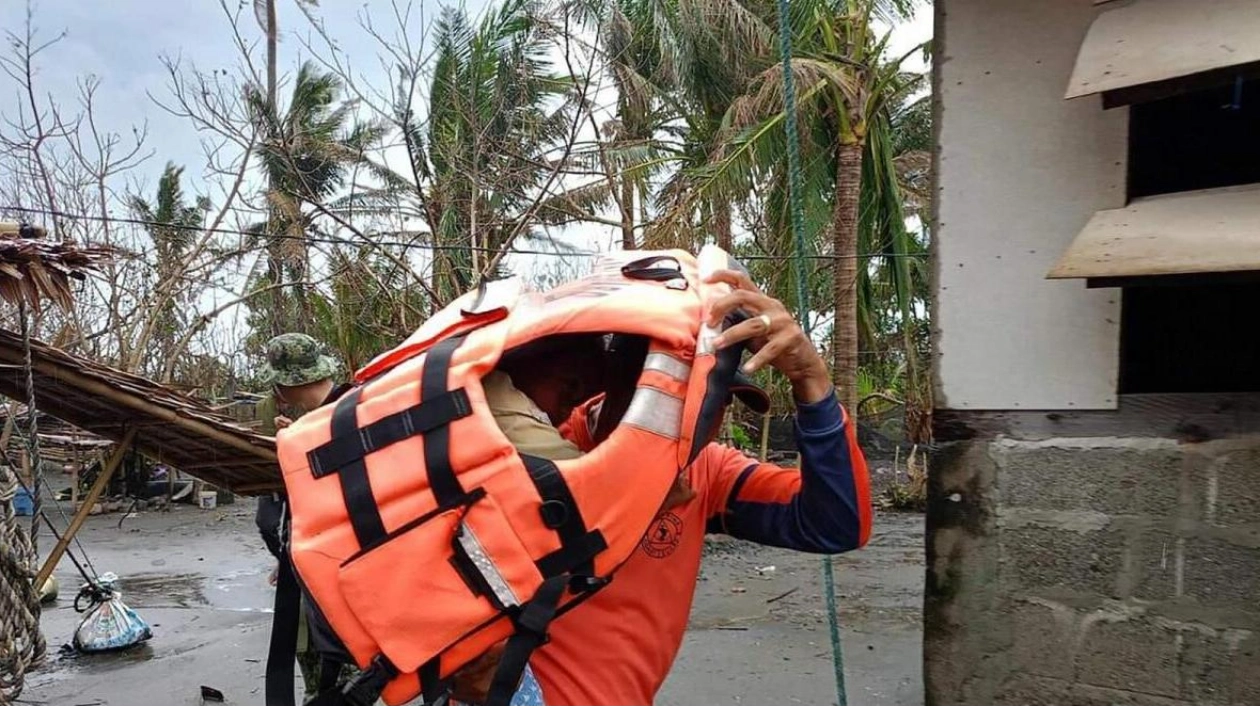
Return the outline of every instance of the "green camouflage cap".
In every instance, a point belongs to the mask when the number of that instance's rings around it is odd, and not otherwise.
[[[263,367],[262,374],[264,381],[272,385],[291,387],[304,385],[331,378],[337,373],[338,367],[336,360],[321,353],[318,343],[310,336],[299,333],[285,333],[272,338],[266,345],[266,362]]]

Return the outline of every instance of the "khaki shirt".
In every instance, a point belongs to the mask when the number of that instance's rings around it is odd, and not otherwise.
[[[580,457],[581,453],[576,446],[564,438],[550,422],[546,414],[538,408],[536,404],[514,386],[510,377],[503,372],[494,371],[483,378],[482,382],[488,405],[497,423],[509,441],[522,453],[551,460],[572,459]]]
[[[273,391],[262,398],[256,405],[256,417],[260,423],[259,432],[264,435],[274,437],[277,431],[274,421],[276,417],[282,415],[294,420],[298,419],[303,413],[293,406],[286,404],[282,404],[277,399]]]

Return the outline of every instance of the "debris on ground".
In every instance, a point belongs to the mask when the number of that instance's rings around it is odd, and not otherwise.
[[[800,587],[795,587],[791,589],[782,593],[771,598],[766,601],[767,604],[774,603],[794,594],[799,591]]]
[[[123,602],[121,593],[116,590],[117,575],[111,572],[98,577],[95,581],[84,584],[75,600],[75,610],[87,614],[74,633],[74,648],[83,653],[117,650],[134,646],[146,641],[153,636],[149,625],[133,610]]]

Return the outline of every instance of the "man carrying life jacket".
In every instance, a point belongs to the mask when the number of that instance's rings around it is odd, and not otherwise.
[[[722,270],[710,279],[730,284],[735,290],[715,305],[711,325],[738,309],[750,316],[720,336],[718,349],[745,341],[755,353],[741,369],[747,374],[770,365],[789,378],[796,402],[796,436],[802,462],[800,469],[786,469],[757,461],[732,448],[711,443],[683,473],[639,547],[610,584],[550,628],[550,641],[534,652],[529,662],[543,689],[546,704],[651,704],[668,674],[682,642],[696,586],[705,533],[714,532],[769,545],[807,552],[834,554],[862,547],[870,535],[871,511],[867,470],[854,427],[837,400],[826,364],[783,304],[760,291],[744,273]],[[543,426],[541,416],[523,406],[522,399],[560,428],[569,442],[580,452],[591,451],[618,420],[600,420],[601,412],[619,418],[622,411],[602,396],[576,407],[555,367],[524,367],[509,380],[522,395],[491,393],[506,381],[487,382],[487,397],[506,433],[515,425],[532,428],[531,415]],[[462,684],[462,692],[474,700],[487,689],[490,670],[479,670],[479,685]],[[737,381],[735,394],[763,410],[766,403],[744,381]],[[534,431],[534,443],[564,450],[540,427]],[[575,362],[564,379],[597,374]]]
[[[299,333],[285,333],[268,340],[262,378],[272,389],[256,407],[261,433],[271,436],[331,398],[336,388],[335,380],[339,367],[335,359],[322,353],[319,344],[310,336]],[[285,519],[285,499],[280,493],[260,497],[255,522],[268,549],[279,563],[271,578],[272,583],[277,585],[278,605],[284,601],[295,604],[288,610],[299,611],[300,600],[287,555],[284,551],[283,530]],[[330,663],[325,666],[313,649],[305,610],[301,610],[296,623],[296,636],[288,636],[282,632],[273,632],[272,644],[284,643],[284,647],[273,645],[273,650],[293,651],[302,673],[306,693],[311,696],[319,690],[322,670],[348,672]],[[338,676],[324,676],[330,681]]]

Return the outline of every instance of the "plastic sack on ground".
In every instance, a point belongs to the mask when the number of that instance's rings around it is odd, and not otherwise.
[[[87,653],[122,649],[142,643],[152,637],[150,626],[122,601],[121,594],[114,587],[118,577],[110,572],[97,578],[96,584],[84,584],[75,601],[75,610],[87,614],[74,633],[73,644],[78,651]]]

